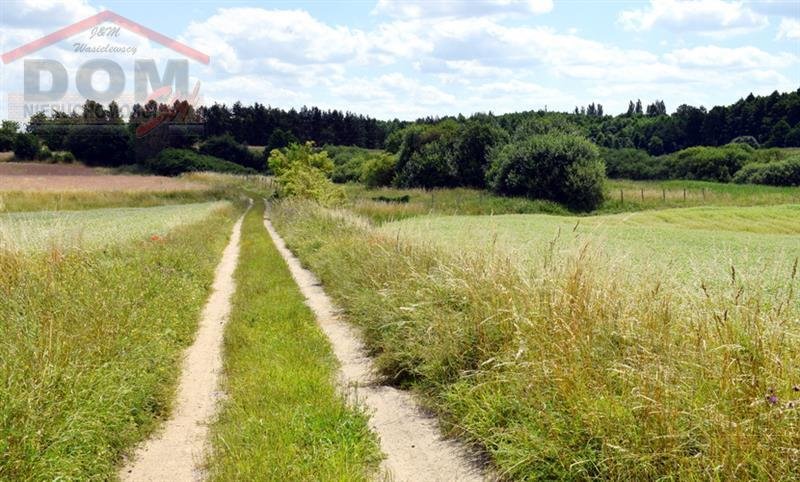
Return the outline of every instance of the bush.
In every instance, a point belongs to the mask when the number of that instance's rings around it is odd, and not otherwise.
[[[40,152],[41,146],[40,140],[32,134],[24,133],[19,133],[15,136],[13,148],[14,155],[17,160],[34,160]]]
[[[270,171],[276,176],[280,176],[287,170],[296,164],[300,164],[312,168],[319,170],[327,177],[331,174],[334,168],[333,162],[329,157],[326,151],[315,148],[313,142],[307,142],[303,144],[293,144],[286,148],[282,149],[276,149],[271,151],[268,161]]]
[[[663,157],[654,157],[649,155],[647,151],[631,148],[615,149],[601,148],[601,157],[605,162],[607,176],[611,178],[619,178],[639,180],[646,179],[665,179],[669,177],[669,173],[668,166]]]
[[[753,160],[755,150],[747,144],[729,144],[718,147],[706,147],[702,146],[692,147],[679,151],[669,156],[671,177],[676,178],[723,182],[729,182],[735,173],[745,165]]]
[[[45,145],[41,147],[37,156],[37,159],[43,161],[50,161],[52,158],[52,153],[49,148]]]
[[[363,164],[361,174],[359,180],[367,186],[371,188],[385,186],[389,186],[393,180],[395,175],[396,157],[387,153],[382,153],[371,157]]]
[[[740,170],[736,174],[732,180],[737,183],[764,184],[778,186],[800,186],[800,156],[796,156],[785,160],[768,163],[754,163],[746,165]]]
[[[12,151],[14,147],[15,138],[19,128],[19,124],[13,121],[5,120],[0,126],[0,152]]]
[[[458,185],[458,170],[455,160],[455,143],[459,126],[453,121],[447,121],[434,125],[413,125],[408,128],[404,129],[403,140],[398,155],[397,168],[397,174],[394,181],[399,187],[420,187],[424,188],[445,187],[452,187]]]
[[[298,139],[290,132],[284,131],[283,129],[277,128],[269,136],[265,150],[268,156],[270,152],[275,149],[280,149],[290,146],[288,145],[299,143]]]
[[[71,152],[67,151],[55,151],[52,156],[52,161],[54,162],[67,163],[71,163],[76,161],[75,156]]]
[[[255,171],[235,163],[211,156],[200,154],[192,150],[169,148],[164,150],[154,159],[147,161],[146,167],[155,174],[173,176],[186,172],[209,171],[234,174],[253,174]]]
[[[324,206],[330,206],[342,203],[345,198],[344,191],[338,186],[334,185],[328,177],[333,170],[334,166],[326,151],[316,150],[312,142],[308,142],[302,145],[294,144],[282,150],[276,149],[272,150],[268,162],[270,170],[275,174],[278,186],[278,195],[284,197],[298,197],[313,200]]]
[[[485,187],[486,173],[490,163],[490,154],[492,149],[507,142],[509,137],[505,130],[489,122],[471,121],[459,129],[454,147],[454,160],[457,167],[458,185],[480,188]]]
[[[596,208],[602,203],[604,196],[605,166],[599,156],[599,152],[596,146],[584,138],[568,134],[553,133],[534,137],[508,144],[494,153],[491,167],[487,175],[488,185],[498,194],[510,196],[525,196],[531,198],[551,200],[562,203],[575,210],[588,211]]]
[[[265,166],[261,159],[251,153],[247,146],[239,143],[229,134],[225,134],[220,136],[215,136],[208,139],[200,146],[200,153],[206,155],[215,157],[247,167],[256,170],[263,171]]]
[[[66,147],[76,157],[88,165],[114,167],[133,163],[133,155],[131,134],[125,126],[117,125],[71,125],[66,140]]]
[[[331,176],[332,180],[337,183],[358,182],[362,173],[364,163],[370,158],[374,151],[364,148],[352,146],[337,146],[327,145],[322,148],[326,151],[333,162],[334,166]]]

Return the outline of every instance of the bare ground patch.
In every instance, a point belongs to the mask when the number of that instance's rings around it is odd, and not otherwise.
[[[208,189],[205,185],[180,179],[160,176],[114,175],[103,169],[96,169],[78,164],[4,163],[0,163],[0,191],[147,191],[152,192]]]

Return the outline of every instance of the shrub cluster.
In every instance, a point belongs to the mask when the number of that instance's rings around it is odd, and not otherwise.
[[[154,159],[147,161],[146,167],[155,174],[170,176],[174,176],[186,172],[209,171],[234,174],[253,174],[255,171],[235,163],[211,156],[200,154],[193,150],[183,149],[169,148],[164,150]]]
[[[491,189],[499,194],[551,200],[562,203],[573,209],[587,211],[597,208],[604,199],[605,166],[599,155],[598,148],[586,139],[575,135],[556,133],[530,137],[520,141],[509,143],[495,153],[487,178]]]
[[[14,155],[16,160],[32,160],[37,158],[41,149],[41,142],[35,135],[26,133],[17,133],[14,139],[13,147]]]
[[[133,163],[133,140],[130,131],[123,125],[108,124],[104,125],[85,124],[87,125],[73,125],[69,128],[65,144],[66,150],[72,152],[76,158],[90,166],[116,167]],[[53,146],[48,146],[53,150]]]
[[[259,157],[252,154],[247,146],[239,143],[229,134],[226,134],[218,136],[212,137],[205,141],[200,147],[200,153],[206,155],[216,157],[255,170],[263,171],[265,167],[264,162]]]
[[[781,186],[800,186],[800,156],[796,156],[781,161],[777,161],[769,163],[754,163],[746,165],[734,175],[733,181],[737,183],[762,184]]]
[[[270,170],[276,177],[278,188],[278,195],[284,197],[294,197],[312,200],[324,206],[331,206],[339,204],[345,200],[345,194],[341,187],[335,185],[329,178],[334,166],[326,151],[315,148],[311,141],[304,144],[293,144],[283,149],[275,149],[271,151],[268,161]]]

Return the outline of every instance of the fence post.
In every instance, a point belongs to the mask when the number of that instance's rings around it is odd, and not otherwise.
[[[620,201],[621,205],[624,204],[624,196],[623,191],[624,190],[620,189]]]
[[[644,201],[644,190],[645,189],[641,188],[641,200]]]
[[[665,192],[666,192],[665,188],[662,188],[662,202],[664,202],[666,201],[666,197]]]
[[[702,189],[702,196],[704,203],[706,199],[706,194],[704,186]]]
[[[684,188],[683,191],[683,201],[686,202],[686,197],[687,199],[686,192],[686,188]]]

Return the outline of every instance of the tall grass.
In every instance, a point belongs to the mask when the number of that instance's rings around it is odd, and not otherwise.
[[[303,204],[284,203],[274,209],[273,218],[289,245],[319,276],[346,311],[350,320],[362,326],[383,374],[394,383],[416,387],[453,432],[482,445],[504,477],[515,480],[578,479],[653,480],[657,479],[788,480],[800,474],[800,374],[798,261],[787,259],[780,280],[742,279],[730,268],[725,278],[680,294],[665,287],[659,278],[629,280],[617,259],[604,252],[603,247],[585,243],[564,251],[556,238],[524,263],[498,253],[471,253],[456,246],[441,249],[380,234],[358,220]],[[769,291],[762,287],[768,280],[779,286]]]
[[[231,207],[228,202],[203,203],[160,206],[141,208],[111,208],[57,212],[53,211],[12,213],[0,214],[0,250],[31,252],[46,249],[93,249],[122,243],[137,239],[162,238],[173,229],[182,225],[198,223],[215,211]]]
[[[226,241],[236,210],[230,207],[215,211],[201,222],[173,229],[164,238],[131,241],[96,249],[57,249],[26,253],[0,251],[0,453],[0,480],[113,480],[120,457],[152,430],[157,420],[168,415],[183,348],[189,345],[220,254]]]
[[[347,184],[346,188],[349,200],[349,209],[378,223],[393,221],[427,214],[450,215],[521,214],[543,213],[552,214],[569,214],[567,209],[553,202],[509,197],[501,197],[486,191],[464,188],[423,190],[386,188],[370,189],[358,184]],[[611,180],[606,185],[606,200],[596,213],[616,213],[682,207],[711,206],[750,206],[800,203],[800,191],[796,188],[730,184],[696,181],[664,181],[660,182]]]
[[[50,191],[0,191],[0,212],[85,210],[92,209],[120,207],[146,207],[204,202],[220,200],[230,197],[230,193],[222,190],[209,189],[205,190],[156,191],[105,191],[101,192],[79,191],[56,192]]]
[[[314,317],[263,225],[263,205],[258,204],[246,217],[243,226],[240,262],[236,272],[237,289],[233,302],[232,316],[225,335],[226,398],[212,434],[214,453],[210,463],[211,478],[215,480],[367,480],[375,470],[380,457],[377,441],[368,428],[366,414],[347,406],[334,387],[335,361],[327,341],[315,323]]]

